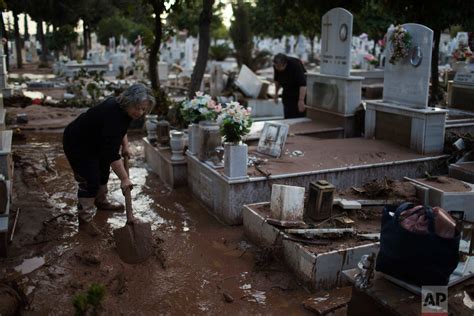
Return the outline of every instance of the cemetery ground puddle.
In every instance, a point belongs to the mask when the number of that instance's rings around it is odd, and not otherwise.
[[[310,314],[302,306],[302,302],[310,296],[296,281],[286,268],[276,263],[257,265],[263,259],[260,251],[245,240],[242,227],[230,227],[220,224],[192,197],[188,189],[168,190],[156,175],[148,172],[143,157],[143,149],[139,136],[132,137],[131,179],[136,185],[132,194],[135,213],[138,218],[151,222],[157,243],[156,254],[143,264],[129,265],[121,262],[114,248],[112,230],[125,224],[125,214],[99,213],[95,219],[104,235],[95,239],[78,232],[75,199],[76,185],[62,150],[61,133],[30,133],[23,143],[15,143],[14,210],[21,209],[17,228],[8,258],[0,260],[0,279],[17,282],[27,296],[30,305],[23,307],[22,315],[41,314],[70,315],[74,313],[72,301],[77,294],[86,292],[92,283],[102,283],[106,289],[102,312],[110,315],[123,314],[154,315],[211,314],[246,315],[250,314],[299,315]],[[114,199],[123,200],[119,187],[119,180],[112,175],[108,186]]]

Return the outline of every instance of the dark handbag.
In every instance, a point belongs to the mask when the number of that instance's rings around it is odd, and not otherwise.
[[[412,232],[402,227],[400,223],[400,215],[403,211],[411,209],[415,206],[410,203],[404,203],[399,206],[386,206],[383,211],[381,228],[380,249],[376,262],[376,270],[409,283],[420,286],[431,285],[437,285],[442,286],[448,284],[450,275],[456,268],[459,262],[459,251],[460,235],[458,232],[454,238],[443,238],[436,235],[435,230],[435,226],[434,215],[431,207],[424,207],[425,215],[428,220],[428,234],[421,234]],[[393,216],[389,215],[393,212]]]

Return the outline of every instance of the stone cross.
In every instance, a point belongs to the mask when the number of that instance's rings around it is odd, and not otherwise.
[[[324,16],[326,17],[326,23],[323,23],[323,28],[327,26],[326,33],[329,33],[329,27],[332,26],[332,23],[329,23],[329,17],[328,15]],[[329,41],[328,43],[329,37],[330,36],[326,36],[326,41],[325,45],[326,47],[325,52],[327,52],[329,47]]]

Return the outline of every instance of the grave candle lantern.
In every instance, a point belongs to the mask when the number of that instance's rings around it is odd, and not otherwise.
[[[332,213],[332,209],[334,197],[335,187],[331,184],[325,180],[318,180],[315,184],[313,181],[310,185],[309,200],[308,205],[307,216],[316,221],[324,220],[330,217]]]
[[[206,161],[210,160],[217,155],[216,148],[221,146],[222,141],[220,133],[219,126],[216,121],[201,121],[199,124],[199,147],[198,158],[202,161]]]
[[[147,138],[150,142],[150,143],[154,145],[155,144],[157,140],[157,136],[156,132],[157,128],[157,115],[146,115],[145,118],[145,125],[147,132]]]
[[[168,121],[164,120],[161,120],[157,122],[157,140],[159,144],[163,147],[167,147],[169,145],[170,137],[169,132],[170,134],[170,125]]]

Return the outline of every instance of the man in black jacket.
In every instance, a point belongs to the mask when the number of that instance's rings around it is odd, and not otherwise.
[[[278,93],[281,87],[283,88],[282,99],[284,107],[284,112],[285,118],[289,118],[304,117],[305,115],[306,76],[305,75],[306,71],[302,63],[299,59],[287,56],[283,54],[278,54],[273,58],[274,72],[274,79],[276,87],[275,95],[274,99],[276,104],[278,101]]]
[[[122,155],[129,155],[128,146],[127,130],[131,121],[144,115],[149,108],[154,105],[155,100],[150,89],[141,84],[135,84],[127,88],[119,97],[112,97],[93,107],[78,117],[66,127],[63,137],[63,147],[67,158],[74,173],[75,178],[79,185],[78,194],[78,213],[80,229],[93,236],[99,234],[98,228],[91,222],[96,209],[114,211],[123,210],[123,205],[113,204],[107,200],[107,184],[111,167],[120,180],[122,191],[129,190],[133,187],[119,153],[122,147]]]

